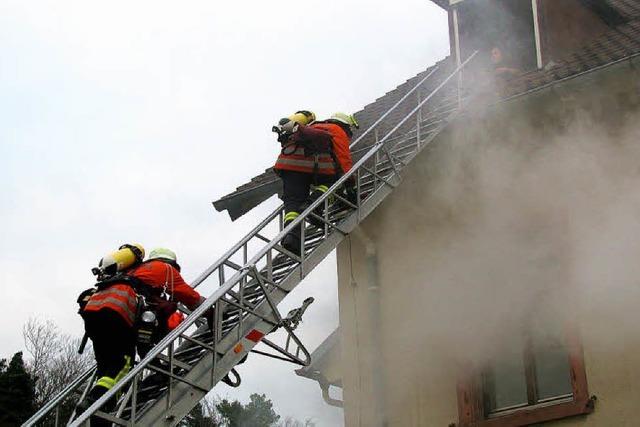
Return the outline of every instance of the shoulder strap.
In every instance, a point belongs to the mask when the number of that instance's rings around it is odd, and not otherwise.
[[[123,273],[119,273],[109,278],[96,283],[95,285],[99,291],[106,289],[111,286],[117,284],[125,284],[131,286],[137,293],[141,293],[146,291],[147,286],[139,279],[133,276]]]

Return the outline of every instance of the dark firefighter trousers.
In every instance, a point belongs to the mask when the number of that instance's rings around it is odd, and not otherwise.
[[[282,199],[284,203],[285,215],[285,224],[291,221],[301,214],[313,201],[322,195],[336,180],[336,175],[316,175],[308,173],[293,171],[283,170],[278,172],[283,184],[283,194]]]
[[[83,312],[86,333],[92,341],[94,354],[97,364],[96,381],[88,397],[94,401],[111,389],[114,385],[128,373],[132,366],[135,354],[136,336],[134,328],[126,323],[118,313],[108,309],[103,309],[96,312]]]

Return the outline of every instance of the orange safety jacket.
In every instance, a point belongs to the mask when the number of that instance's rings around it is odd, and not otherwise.
[[[335,175],[339,172],[346,173],[352,166],[351,154],[349,149],[350,139],[346,132],[339,125],[332,123],[320,122],[305,126],[300,126],[298,130],[283,147],[274,167],[275,170],[288,170],[307,173],[315,173],[325,175]],[[334,160],[334,156],[337,161],[337,166]]]
[[[343,173],[347,173],[353,165],[352,158],[349,146],[351,141],[351,139],[342,127],[334,123],[320,123],[314,126],[327,131],[331,135],[333,144],[332,147],[336,158],[339,163]]]
[[[129,272],[128,274],[143,282],[143,283],[159,293],[164,292],[168,294],[172,300],[182,303],[192,310],[198,306],[203,299],[199,293],[185,282],[178,270],[168,263],[158,260],[152,260],[143,263]]]
[[[166,292],[175,300],[184,304],[191,309],[197,307],[202,300],[201,295],[186,283],[176,268],[169,264],[158,260],[153,260],[143,263],[125,274],[131,276],[158,293]],[[121,284],[117,282],[93,294],[84,308],[83,312],[94,312],[106,309],[116,311],[131,327],[135,323],[137,306],[137,294],[132,286],[124,280]]]

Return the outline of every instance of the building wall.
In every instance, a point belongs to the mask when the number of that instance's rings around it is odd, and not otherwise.
[[[637,65],[626,62],[488,110],[474,109],[445,132],[407,168],[402,185],[338,248],[338,264],[345,426],[445,426],[458,421],[456,387],[458,377],[469,364],[480,365],[495,354],[534,317],[542,320],[537,327],[551,329],[569,323],[577,327],[582,340],[590,392],[598,397],[595,413],[548,425],[623,426],[637,425],[634,414],[640,397],[640,336],[638,332],[640,293],[636,278],[640,276],[640,233],[640,148],[636,147],[640,129],[640,103]]]

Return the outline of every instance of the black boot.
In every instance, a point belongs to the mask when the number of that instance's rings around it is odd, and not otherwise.
[[[106,388],[99,386],[94,386],[87,395],[85,399],[76,406],[76,416],[81,414],[85,411],[103,395],[108,391]],[[100,427],[105,426],[109,426],[112,424],[104,419],[94,415],[90,417],[90,422],[91,426],[96,426]],[[112,399],[104,405],[101,409],[104,412],[109,412],[116,406]]]
[[[284,248],[293,253],[300,256],[301,250],[301,234],[298,226],[297,229],[292,231],[286,235],[283,239],[281,243]]]
[[[295,254],[300,255],[301,236],[300,225],[299,223],[294,229],[285,236],[281,242],[282,247]],[[285,220],[282,228],[286,228],[293,220],[299,216],[299,212],[288,212],[285,216]]]

